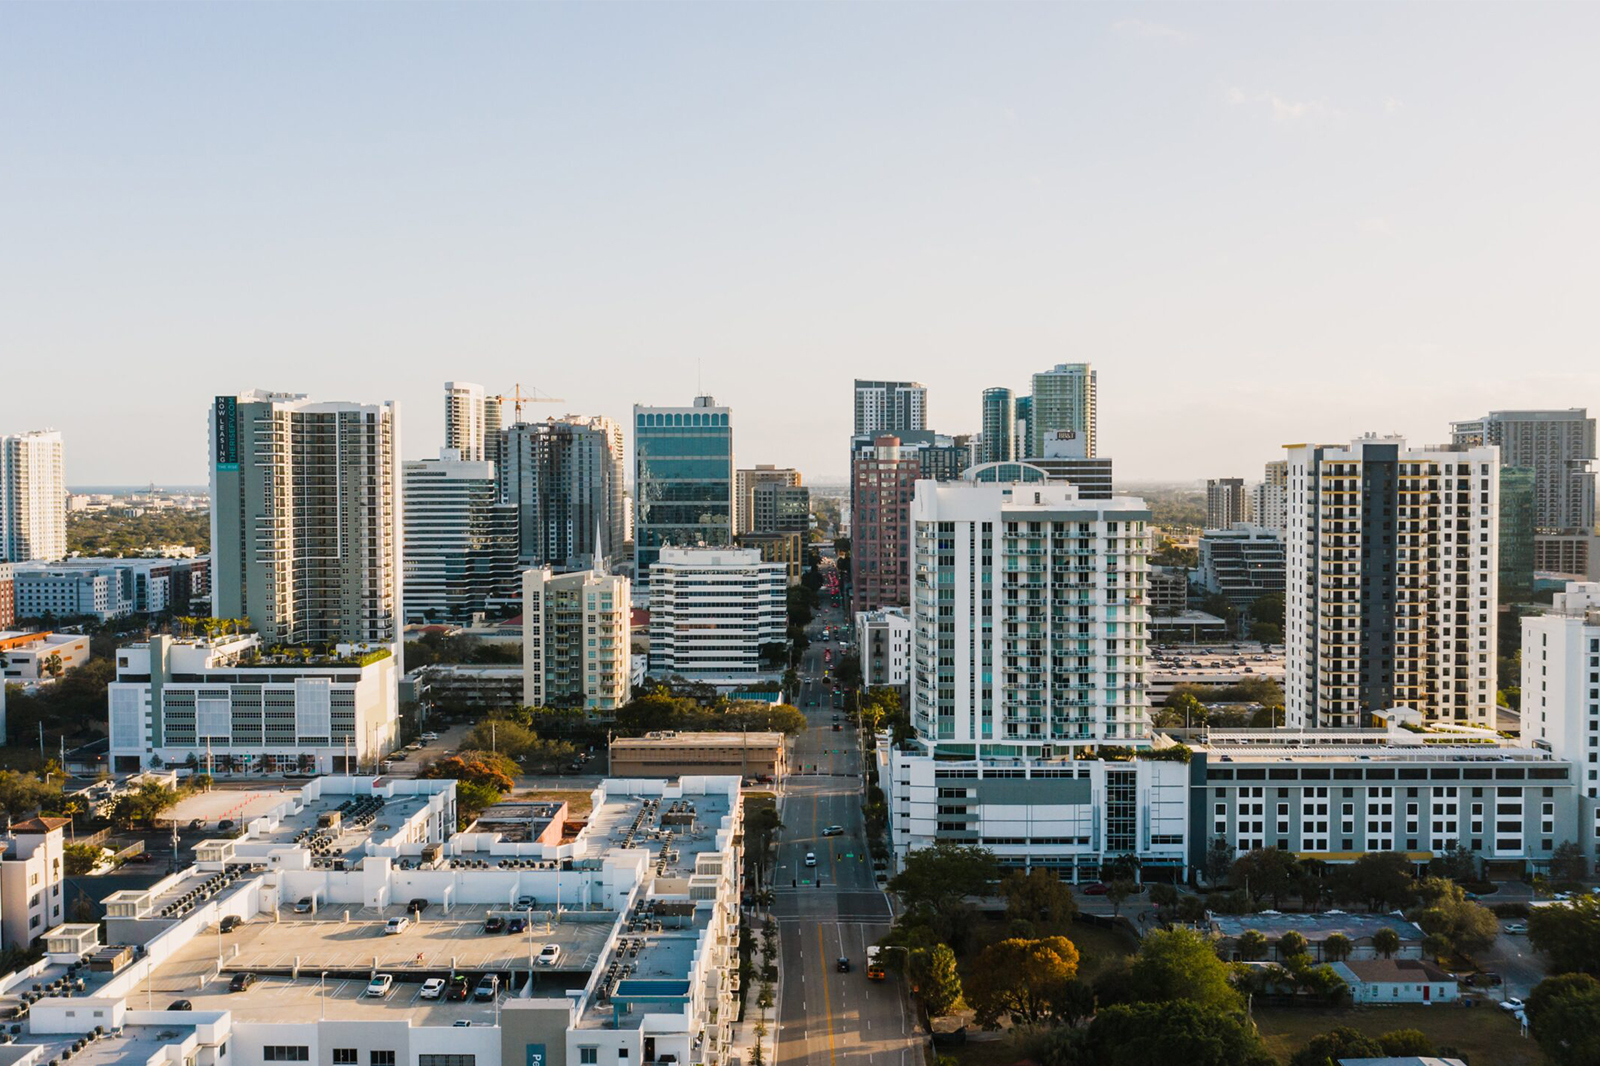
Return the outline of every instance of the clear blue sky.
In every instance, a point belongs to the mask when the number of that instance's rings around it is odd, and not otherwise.
[[[1448,421],[1496,407],[1600,405],[1594,329],[1600,281],[1600,5],[590,4],[89,4],[0,5],[0,432],[52,425],[67,433],[69,482],[203,482],[208,398],[256,386],[403,404],[408,458],[438,447],[444,379],[534,385],[571,402],[536,409],[626,416],[633,402],[687,403],[697,383],[735,407],[738,460],[798,465],[814,478],[844,474],[852,376],[917,378],[929,384],[931,423],[947,433],[977,429],[980,391],[1069,359],[1098,365],[1103,449],[1129,480],[1258,474],[1284,441],[1344,439],[1370,429],[1441,441]]]

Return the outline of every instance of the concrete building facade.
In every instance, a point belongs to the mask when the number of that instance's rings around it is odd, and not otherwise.
[[[396,644],[403,618],[402,525],[399,410],[393,402],[374,404],[312,401],[303,395],[259,391],[216,397],[210,413],[212,460],[210,464],[213,615],[225,618],[247,618],[267,644]]]
[[[770,464],[758,464],[756,467],[737,470],[735,493],[737,508],[736,533],[773,531],[775,527],[771,508],[774,497],[769,496],[763,514],[757,515],[759,505],[755,497],[757,490],[766,486],[777,488],[797,488],[802,486],[801,473],[793,468],[779,468]]]
[[[920,382],[866,380],[856,379],[854,383],[854,435],[896,434],[926,429],[927,401],[927,387]]]
[[[291,772],[353,772],[359,767],[373,768],[399,742],[398,664],[388,645],[340,646],[330,656],[273,655],[257,633],[210,638],[157,637],[117,649],[117,678],[108,686],[110,757],[114,773],[188,765],[219,775],[252,775]]]
[[[101,558],[81,556],[50,563],[36,562],[17,564],[12,569],[17,617],[31,618],[50,616],[58,618],[92,617],[100,621],[137,614],[157,615],[193,613],[197,603],[211,597],[211,559],[207,554],[190,558]]]
[[[64,847],[64,830],[70,823],[68,819],[56,817],[35,817],[12,824],[3,842],[3,851],[0,855],[0,935],[0,946],[7,950],[29,948],[33,942],[63,921]]]
[[[1402,438],[1365,436],[1346,446],[1292,445],[1288,457],[1289,509],[1286,587],[1287,722],[1290,727],[1360,726],[1371,713],[1396,706],[1414,708],[1428,721],[1483,726],[1493,725],[1496,696],[1498,466],[1494,447],[1409,448]]]
[[[1199,582],[1208,592],[1219,593],[1242,612],[1263,595],[1285,592],[1286,583],[1286,548],[1276,530],[1240,523],[1228,528],[1213,528],[1205,530],[1199,540]]]
[[[608,715],[627,702],[631,691],[631,647],[629,637],[630,585],[628,578],[591,571],[557,574],[547,568],[529,569],[522,574],[523,619],[524,705],[536,707],[577,707]]]
[[[1207,480],[1206,529],[1228,529],[1237,524],[1246,523],[1248,515],[1248,496],[1243,478],[1223,478]]]
[[[1453,442],[1462,446],[1496,446],[1503,466],[1533,471],[1532,503],[1535,532],[1535,569],[1587,579],[1592,573],[1595,519],[1595,461],[1597,454],[1596,422],[1584,408],[1492,412],[1482,418],[1452,423]]]
[[[870,451],[858,451],[852,459],[851,572],[851,605],[854,612],[870,611],[887,606],[905,606],[910,600],[910,511],[915,484],[922,475],[918,453],[902,448],[899,437],[880,436]]]
[[[0,562],[49,561],[59,560],[67,554],[65,519],[67,494],[64,477],[62,434],[54,430],[42,430],[0,437]]]
[[[404,601],[407,621],[465,620],[475,613],[492,611],[514,601],[519,593],[517,508],[500,502],[494,463],[464,460],[452,449],[445,448],[438,459],[409,461],[404,464]]]
[[[855,635],[862,675],[864,688],[891,687],[905,690],[911,679],[911,623],[906,608],[882,608],[874,611],[859,612],[854,615]]]
[[[1577,775],[1577,826],[1574,838],[1591,862],[1600,856],[1600,584],[1571,582],[1563,593],[1556,593],[1549,613],[1522,618],[1522,738],[1526,741],[1572,763]]]
[[[762,561],[758,551],[746,549],[707,549],[663,547],[652,569],[649,605],[649,669],[658,676],[679,676],[730,688],[782,675],[783,663],[762,658],[762,647],[786,642],[787,583],[785,566]]]
[[[778,732],[688,732],[664,731],[648,733],[640,737],[615,737],[609,744],[608,777],[675,778],[700,775],[733,775],[745,780],[753,779],[780,783],[787,772],[785,735]]]
[[[624,436],[622,427],[611,418],[568,416],[537,423],[517,423],[501,433],[502,462],[499,471],[501,499],[516,510],[519,565],[526,567],[549,566],[558,570],[582,570],[605,566],[618,559],[628,538],[624,502]]]
[[[1032,375],[1030,438],[1017,456],[1025,458],[1045,454],[1044,441],[1064,431],[1078,434],[1083,440],[1083,455],[1091,458],[1097,456],[1097,374],[1089,363],[1062,363],[1047,371]]]
[[[1085,501],[1071,486],[1048,483],[938,483],[919,481],[911,510],[913,586],[910,615],[913,631],[912,723],[926,742],[977,754],[1008,752],[1019,756],[1100,743],[1132,744],[1146,739],[1145,646],[1149,511],[1139,499]]]

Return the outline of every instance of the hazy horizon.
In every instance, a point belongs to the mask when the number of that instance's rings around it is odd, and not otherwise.
[[[795,465],[814,481],[846,476],[852,378],[915,378],[929,385],[929,426],[947,434],[976,431],[984,386],[1029,390],[1028,375],[1062,361],[1092,361],[1099,372],[1101,453],[1115,458],[1119,483],[1259,476],[1286,441],[1344,441],[1370,430],[1444,442],[1449,422],[1498,408],[1600,406],[1590,335],[1600,217],[1592,184],[1600,7],[1498,5],[155,5],[11,4],[0,8],[0,117],[9,155],[0,173],[0,283],[9,304],[0,319],[0,434],[52,426],[66,434],[66,478],[83,484],[204,483],[210,398],[259,386],[333,399],[400,401],[404,458],[437,453],[445,379],[537,388],[567,401],[531,410],[628,417],[633,403],[686,404],[700,387],[734,408],[736,462]]]

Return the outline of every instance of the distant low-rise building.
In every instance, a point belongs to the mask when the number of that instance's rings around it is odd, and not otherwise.
[[[524,706],[524,669],[521,665],[431,664],[409,672],[402,682],[402,695],[432,708],[452,712],[459,711],[478,712]]]
[[[1416,924],[1390,915],[1335,912],[1298,913],[1269,912],[1246,915],[1217,915],[1210,920],[1210,931],[1216,939],[1218,953],[1225,960],[1239,960],[1238,939],[1248,931],[1258,931],[1271,945],[1293,931],[1307,939],[1307,954],[1317,961],[1323,961],[1323,946],[1329,937],[1340,934],[1351,943],[1350,960],[1374,960],[1379,954],[1373,944],[1373,936],[1382,930],[1391,930],[1399,937],[1400,945],[1393,959],[1414,961],[1422,959],[1424,934]]]
[[[78,557],[51,562],[18,563],[12,567],[16,617],[27,619],[92,617],[101,621],[138,614],[188,613],[195,602],[210,597],[210,556],[190,558],[112,558]]]
[[[8,682],[32,683],[57,677],[91,659],[90,638],[86,635],[49,632],[0,632],[0,661],[5,662],[0,673]]]
[[[642,737],[614,738],[610,745],[608,775],[616,777],[668,778],[704,775],[735,775],[780,780],[786,772],[785,736],[778,732],[650,732]]]
[[[1454,976],[1424,959],[1414,958],[1353,958],[1347,961],[1333,962],[1332,969],[1346,982],[1355,1005],[1369,1005],[1456,1002],[1460,997],[1459,984]]]
[[[1242,523],[1223,529],[1207,529],[1199,540],[1199,576],[1201,585],[1209,592],[1220,594],[1242,613],[1261,596],[1286,591],[1286,555],[1285,544],[1276,530]]]
[[[738,536],[739,546],[758,550],[763,561],[784,564],[788,586],[792,587],[800,583],[804,567],[805,535],[798,532],[748,532]]]
[[[1151,566],[1148,576],[1148,602],[1152,616],[1175,615],[1188,610],[1188,571],[1182,568],[1162,566]]]

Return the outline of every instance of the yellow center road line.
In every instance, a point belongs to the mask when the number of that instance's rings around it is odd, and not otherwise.
[[[826,953],[823,937],[823,930],[822,923],[817,923],[817,935],[819,950],[820,969],[822,976],[823,998],[828,1037],[829,1064],[835,1063],[834,1035],[831,1010],[831,1001],[828,987]]]

